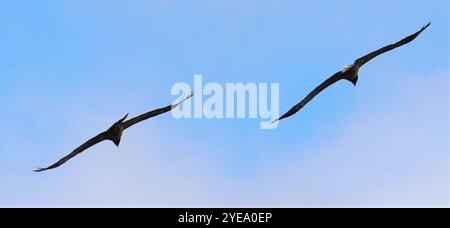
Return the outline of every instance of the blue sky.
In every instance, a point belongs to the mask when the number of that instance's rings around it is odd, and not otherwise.
[[[256,1],[62,1],[50,0],[45,2],[0,0],[0,120],[2,124],[0,135],[0,206],[99,206],[200,207],[209,206],[224,207],[409,206],[450,206],[449,91],[449,6],[447,1]],[[193,74],[202,74],[205,82],[280,82],[280,112],[286,111],[319,83],[358,57],[414,32],[431,20],[432,26],[412,43],[376,59],[362,68],[357,88],[346,82],[340,82],[321,94],[299,114],[281,123],[277,130],[259,130],[259,120],[175,120],[169,115],[158,117],[127,131],[119,148],[108,142],[98,145],[55,171],[38,174],[30,172],[36,167],[50,164],[127,113],[134,115],[169,104],[174,98],[170,94],[171,86],[178,82],[192,83]]]

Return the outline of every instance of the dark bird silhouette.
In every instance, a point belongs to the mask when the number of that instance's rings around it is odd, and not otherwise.
[[[342,70],[336,73],[330,77],[312,91],[306,97],[278,119],[272,122],[274,123],[278,121],[289,117],[293,115],[299,111],[318,94],[326,88],[331,85],[342,79],[350,81],[355,87],[358,80],[358,72],[361,66],[368,62],[377,56],[413,41],[416,37],[426,29],[431,23],[426,24],[428,25],[423,26],[420,30],[393,44],[388,45],[364,56],[358,59],[352,64],[347,66]]]
[[[170,111],[178,106],[185,101],[191,98],[194,94],[193,92],[181,101],[175,104],[151,111],[138,116],[126,121],[124,120],[128,117],[128,113],[121,119],[115,123],[107,130],[90,139],[86,142],[74,150],[68,155],[46,168],[39,168],[33,171],[37,172],[41,172],[47,170],[56,168],[60,166],[72,158],[81,153],[87,149],[105,140],[110,140],[118,147],[120,143],[122,136],[123,131],[132,126],[140,122],[159,115]]]

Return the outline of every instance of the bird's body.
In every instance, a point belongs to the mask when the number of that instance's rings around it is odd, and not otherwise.
[[[359,66],[358,66],[354,64],[350,64],[345,67],[340,71],[341,75],[340,76],[341,78],[349,81],[353,84],[356,85],[357,81],[359,76],[358,77],[359,70]]]
[[[119,146],[124,129],[125,130],[123,121],[127,118],[128,114],[127,115],[117,122],[110,127],[106,132],[106,138],[111,141],[117,146]]]
[[[183,99],[183,100],[176,104],[167,106],[163,108],[157,109],[143,114],[126,121],[125,121],[128,116],[128,113],[122,118],[115,123],[109,128],[105,131],[90,139],[86,142],[77,148],[68,155],[64,157],[57,162],[46,168],[40,168],[34,171],[36,172],[41,172],[47,170],[56,168],[60,166],[66,162],[80,153],[93,146],[103,141],[107,140],[111,141],[118,147],[121,141],[122,136],[124,131],[128,128],[140,122],[156,116],[170,111],[175,108],[182,103],[193,96],[193,92],[187,97]]]
[[[368,54],[356,60],[355,60],[353,64],[348,65],[330,77],[322,83],[311,92],[301,101],[293,107],[286,113],[279,118],[274,121],[275,122],[289,117],[293,115],[299,111],[318,94],[329,86],[343,79],[349,81],[356,86],[357,82],[359,78],[359,70],[363,65],[379,55],[392,50],[396,48],[404,45],[412,41],[430,25],[430,23],[426,24],[428,25],[423,26],[420,30],[413,34],[412,34],[397,42],[386,46]]]

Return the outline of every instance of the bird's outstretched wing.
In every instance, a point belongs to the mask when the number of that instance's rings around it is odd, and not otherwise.
[[[124,122],[124,129],[126,129],[140,122],[159,115],[170,111],[175,108],[181,104],[185,101],[191,98],[194,94],[192,91],[188,96],[178,103],[171,105],[158,109],[145,113],[131,119]]]
[[[39,168],[33,171],[37,172],[41,172],[47,170],[56,168],[60,166],[66,162],[80,153],[93,146],[94,145],[107,139],[106,132],[103,132],[92,138],[74,150],[68,155],[61,159],[57,162],[50,166],[46,168]]]
[[[301,101],[293,107],[286,113],[276,120],[274,122],[287,118],[295,114],[296,113],[301,109],[309,102],[318,94],[326,88],[333,84],[341,79],[342,72],[340,71],[330,77],[322,83],[312,91]]]
[[[401,46],[406,44],[412,41],[413,40],[431,24],[431,23],[426,24],[428,25],[423,26],[420,30],[415,33],[410,35],[399,41],[393,44],[388,45],[375,51],[364,56],[358,59],[354,62],[355,65],[360,67],[369,61],[377,56]]]

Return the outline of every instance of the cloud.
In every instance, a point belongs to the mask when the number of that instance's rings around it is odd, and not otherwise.
[[[0,174],[0,206],[54,206],[187,207],[268,207],[411,206],[449,206],[449,165],[448,72],[426,75],[412,75],[407,72],[397,72],[410,77],[407,81],[393,80],[387,85],[383,76],[370,80],[356,88],[362,96],[353,112],[342,120],[347,123],[344,128],[327,135],[328,140],[323,140],[305,149],[301,142],[288,144],[289,151],[277,152],[277,158],[270,157],[269,148],[259,152],[257,161],[248,170],[250,174],[234,175],[228,170],[237,167],[227,163],[230,156],[241,156],[235,153],[231,155],[225,145],[219,147],[205,139],[198,139],[181,130],[175,132],[173,120],[170,116],[147,122],[127,132],[118,150],[112,143],[105,142],[88,151],[58,170],[36,175],[29,170],[38,164],[55,159],[64,153],[48,153],[42,154],[30,153],[36,145],[23,139],[23,135],[16,133],[8,138],[11,145],[20,145],[14,150],[29,151],[9,155],[6,159],[24,162],[13,167],[14,172],[3,167]],[[61,133],[60,141],[52,143],[52,151],[63,151],[76,145],[80,139],[96,131],[115,118],[103,119],[104,113],[117,113],[106,111],[76,120],[84,125],[75,125]],[[375,94],[367,93],[374,88],[381,89]],[[4,144],[2,151],[14,148]],[[68,116],[62,122],[73,122]],[[178,121],[177,126],[184,122]]]
[[[432,75],[418,76],[408,75],[409,80],[387,80],[382,76],[372,82],[373,87],[387,87],[380,94],[387,93],[385,97],[375,96],[362,104],[357,112],[346,119],[348,126],[314,151],[303,157],[287,158],[279,161],[265,179],[267,184],[258,189],[265,189],[257,198],[266,198],[270,201],[256,201],[257,205],[300,206],[341,206],[374,207],[393,206],[424,207],[441,206],[448,207],[450,203],[450,170],[449,165],[450,161],[448,104],[448,79],[449,73],[445,72]],[[386,81],[393,82],[387,86]]]

